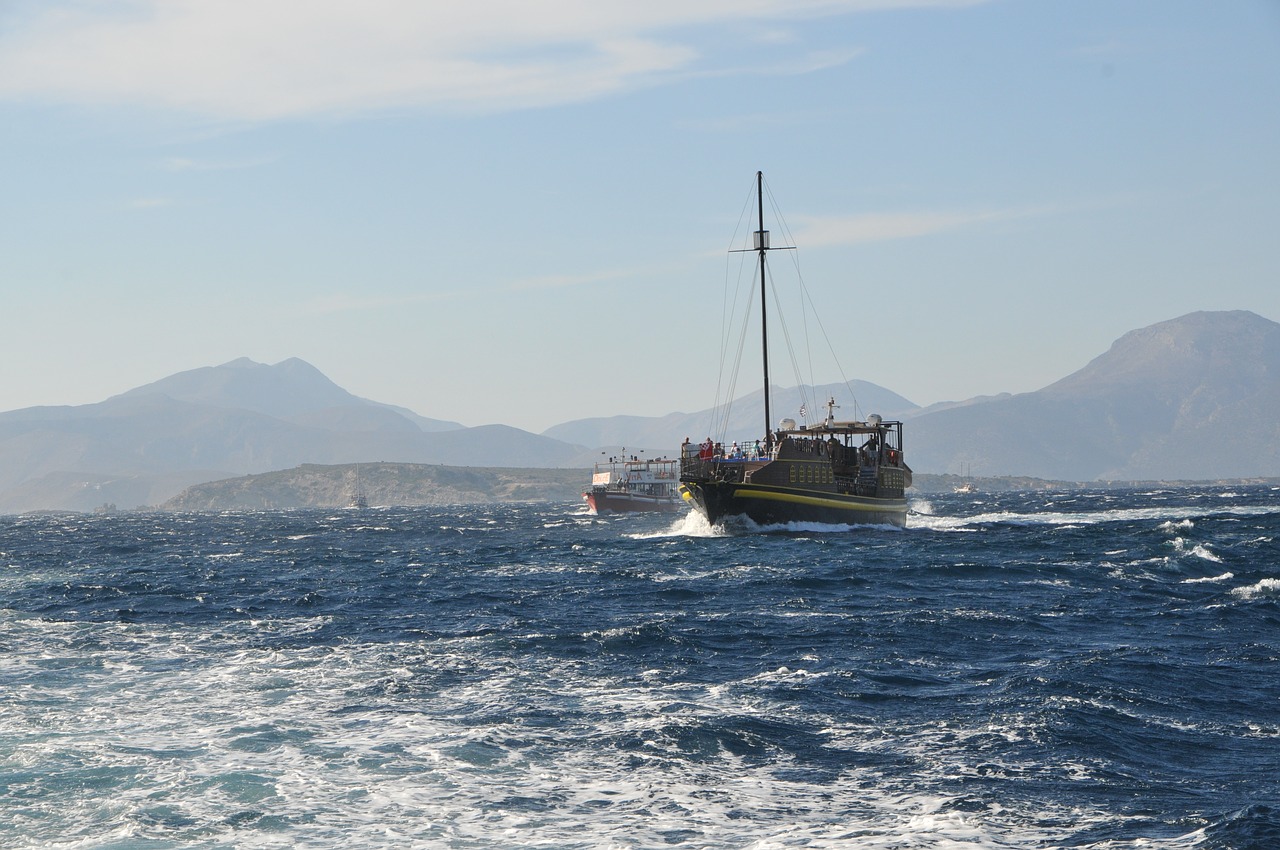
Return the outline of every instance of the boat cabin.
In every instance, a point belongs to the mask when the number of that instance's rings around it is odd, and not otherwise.
[[[835,421],[831,416],[818,425],[797,425],[794,420],[784,419],[766,441],[760,441],[769,448],[759,457],[724,450],[720,445],[686,446],[682,458],[681,479],[687,481],[714,481],[737,482],[839,494],[893,498],[902,497],[911,482],[911,471],[903,459],[901,421],[885,421],[873,414],[864,421]]]

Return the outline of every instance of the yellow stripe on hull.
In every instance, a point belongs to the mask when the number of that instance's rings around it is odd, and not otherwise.
[[[724,517],[742,515],[761,525],[800,522],[847,524],[889,524],[905,528],[908,511],[907,499],[901,497],[882,497],[803,491],[790,488],[734,482],[687,482],[683,485],[684,497],[713,524]]]
[[[908,509],[906,500],[880,500],[879,504],[845,499],[819,497],[774,490],[766,490],[745,486],[740,486],[734,489],[734,498],[751,498],[817,506],[843,510],[851,510],[876,512],[900,510],[904,512]]]

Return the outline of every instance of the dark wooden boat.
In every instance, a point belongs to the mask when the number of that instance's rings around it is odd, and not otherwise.
[[[759,228],[754,235],[754,249],[759,255],[765,415],[761,453],[725,452],[709,439],[701,445],[685,445],[682,451],[680,478],[682,496],[713,525],[733,516],[743,516],[760,525],[804,523],[905,526],[908,507],[904,492],[912,482],[911,470],[904,460],[901,421],[884,421],[874,413],[863,420],[835,421],[835,398],[828,402],[826,419],[818,425],[798,425],[793,419],[784,419],[774,428],[771,421],[766,296],[766,256],[770,248],[763,216],[763,175],[757,172]]]

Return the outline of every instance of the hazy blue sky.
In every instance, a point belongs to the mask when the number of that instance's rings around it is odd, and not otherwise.
[[[1198,310],[1247,309],[1280,321],[1280,3],[1276,0],[901,0],[418,2],[403,0],[0,0],[0,284],[3,294],[1,409],[93,402],[178,371],[248,357],[266,363],[300,356],[356,394],[471,425],[501,422],[534,431],[579,417],[702,410],[716,394],[727,249],[759,168],[794,234],[808,292],[831,308],[824,322],[847,376],[879,383],[919,404],[1042,387],[1083,366],[1126,331]]]

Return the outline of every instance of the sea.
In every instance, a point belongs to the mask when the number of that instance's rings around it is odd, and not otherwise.
[[[916,495],[906,527],[709,527],[694,514],[591,516],[577,503],[211,513],[0,516],[0,848],[472,848],[1280,848],[1280,489],[1268,485]]]

